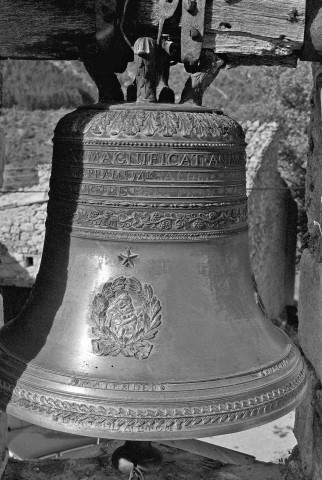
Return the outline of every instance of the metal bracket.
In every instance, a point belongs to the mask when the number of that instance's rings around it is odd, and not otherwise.
[[[157,44],[159,45],[161,41],[161,38],[164,24],[165,20],[173,16],[178,5],[179,1],[180,0],[159,0],[159,22],[158,31]]]
[[[181,37],[181,58],[187,71],[190,72],[196,71],[198,66],[203,42],[205,15],[205,8],[206,0],[182,0],[182,14]]]

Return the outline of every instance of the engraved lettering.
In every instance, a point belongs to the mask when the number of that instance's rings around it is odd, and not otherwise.
[[[192,182],[202,183],[224,181],[240,181],[244,182],[244,172],[240,170],[226,170],[206,171],[190,170],[191,171],[180,170],[174,171],[170,170],[140,169],[133,170],[125,168],[113,169],[107,168],[101,169],[95,168],[79,168],[72,165],[67,168],[55,168],[52,175],[53,181],[57,179],[59,184],[62,177],[67,184],[69,180],[80,179],[107,181],[133,182],[138,181],[143,182],[147,181],[170,182],[176,181],[194,183]]]
[[[153,165],[159,165],[160,163],[160,157],[159,155],[155,153],[151,153],[150,156],[150,164]]]
[[[193,161],[193,157],[189,156],[190,155],[185,154],[181,160],[180,166],[191,166],[191,164]]]
[[[99,152],[95,151],[94,152],[90,152],[90,157],[89,159],[91,163],[101,163],[100,159]]]
[[[139,156],[140,154],[133,152],[132,152],[129,157],[128,165],[140,165],[140,161]]]
[[[126,153],[124,152],[120,152],[116,154],[115,159],[114,159],[116,164],[121,164],[121,165],[126,163],[127,162]]]
[[[169,153],[163,152],[153,152],[149,151],[143,152],[135,152],[127,150],[116,151],[88,150],[82,151],[78,149],[70,148],[66,150],[55,147],[56,151],[59,150],[59,155],[56,157],[63,161],[70,158],[73,163],[89,164],[140,166],[152,166],[175,167],[179,166],[186,167],[217,168],[222,168],[234,166],[244,167],[245,161],[245,155],[241,152],[236,152],[232,153],[226,152],[207,152],[203,153],[179,152],[173,152]]]
[[[173,165],[177,166],[178,164],[178,154],[170,154],[168,157],[168,159],[169,165]]]
[[[79,156],[80,158],[81,151],[70,148],[69,147],[68,151],[71,155],[72,156],[72,160],[77,162],[78,160],[79,162]],[[69,156],[70,155],[67,155],[67,159]],[[54,152],[54,156],[55,154],[57,152]]]
[[[196,187],[179,187],[172,185],[167,186],[167,188],[151,186],[147,185],[143,186],[135,185],[115,185],[93,184],[83,184],[79,185],[75,184],[57,183],[52,182],[52,191],[68,192],[78,194],[97,196],[141,197],[160,198],[200,198],[226,196],[239,196],[245,194],[245,185],[211,186],[208,185]]]

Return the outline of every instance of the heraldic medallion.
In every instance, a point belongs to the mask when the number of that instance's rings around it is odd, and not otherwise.
[[[94,297],[91,316],[92,332],[97,338],[92,339],[92,350],[95,355],[114,356],[122,354],[126,357],[134,357],[140,360],[148,358],[154,346],[151,342],[155,337],[162,322],[161,315],[161,303],[155,295],[151,286],[147,284],[142,285],[137,278],[120,276],[113,281],[105,283],[101,292]]]

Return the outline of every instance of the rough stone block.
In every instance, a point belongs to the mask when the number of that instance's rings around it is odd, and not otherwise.
[[[18,262],[23,261],[23,255],[21,253],[13,252],[9,252],[11,257],[15,259]]]
[[[20,236],[20,240],[24,242],[25,242],[29,239],[29,235],[28,233],[23,231]]]
[[[5,162],[5,137],[4,132],[2,128],[0,128],[0,186],[2,186],[3,182],[3,177]],[[0,106],[1,104],[1,91],[2,91],[0,86]],[[0,84],[1,82],[1,78],[0,79]]]
[[[299,340],[304,353],[313,366],[320,381],[322,381],[322,263],[318,263],[311,255],[308,249],[302,253],[301,264],[299,298]]]
[[[316,395],[316,390],[320,384],[311,365],[307,363],[308,371],[308,390],[302,402],[296,411],[295,427],[294,432],[296,438],[298,442],[299,457],[301,466],[299,466],[304,476],[311,479],[313,474],[314,466],[314,442],[313,433],[316,414],[314,406]]]
[[[32,223],[26,222],[27,223],[22,223],[20,226],[21,230],[24,231],[29,232],[34,230],[34,227]]]
[[[8,462],[9,454],[7,447],[7,437],[8,429],[7,416],[4,412],[0,412],[0,478],[1,478],[6,467]]]

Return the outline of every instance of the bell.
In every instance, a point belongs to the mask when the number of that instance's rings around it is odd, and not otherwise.
[[[29,300],[19,316],[4,326],[0,333],[0,373],[1,407],[12,415],[45,427],[82,435],[138,441],[195,438],[235,432],[269,422],[293,409],[301,399],[306,387],[305,368],[299,352],[286,335],[267,318],[254,289],[248,248],[244,134],[240,125],[220,112],[187,103],[181,105],[153,103],[155,85],[137,78],[138,102],[84,107],[63,117],[56,128],[45,243],[40,270]]]

